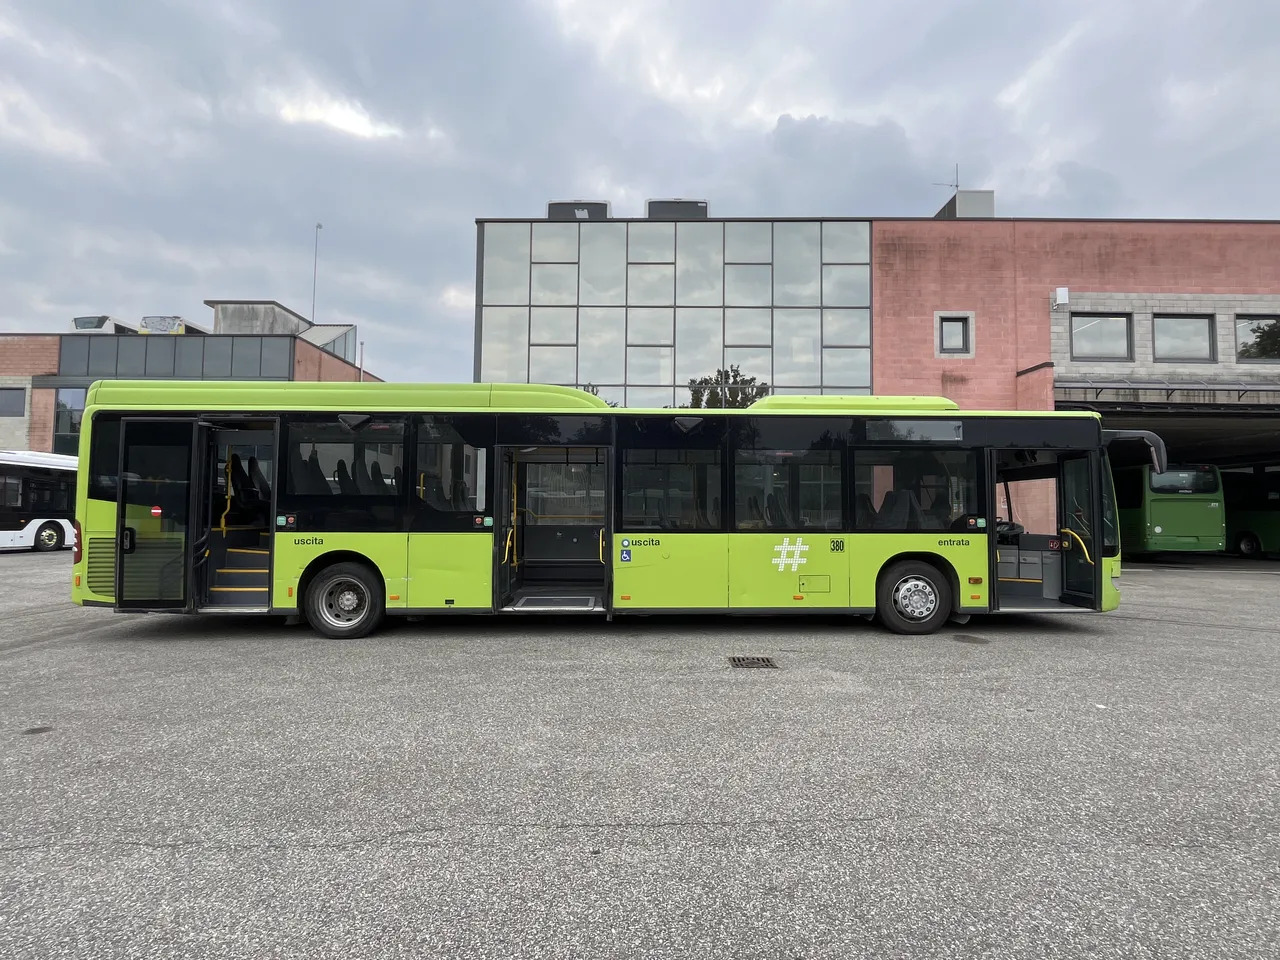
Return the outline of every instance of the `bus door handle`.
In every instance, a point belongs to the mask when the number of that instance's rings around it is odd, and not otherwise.
[[[121,532],[121,552],[124,554],[130,554],[134,552],[136,541],[136,533],[134,529],[130,527],[124,527]]]
[[[599,562],[605,565],[606,561],[605,557],[606,543],[606,533],[604,528],[601,528],[599,532]]]

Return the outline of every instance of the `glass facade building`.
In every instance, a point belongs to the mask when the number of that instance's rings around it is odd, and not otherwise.
[[[478,382],[534,382],[590,387],[606,400],[635,407],[688,406],[691,382],[734,368],[777,394],[866,394],[871,392],[871,328],[870,222],[865,220],[608,220],[479,221],[475,377]]]

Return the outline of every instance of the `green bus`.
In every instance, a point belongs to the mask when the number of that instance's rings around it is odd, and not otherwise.
[[[1166,471],[1155,471],[1149,464],[1116,469],[1114,478],[1123,548],[1130,555],[1163,552],[1222,552],[1226,545],[1225,514],[1222,484],[1217,467],[1208,464],[1170,465]]]
[[[875,616],[896,633],[929,633],[951,619],[1001,611],[1111,610],[1118,605],[1119,546],[1104,431],[1093,413],[967,413],[945,398],[770,395],[743,409],[615,409],[583,390],[543,385],[100,381],[89,388],[82,425],[72,599],[125,611],[294,615],[331,637],[363,637],[389,615],[461,614],[849,613]]]
[[[1280,473],[1273,468],[1242,468],[1221,470],[1226,518],[1226,542],[1230,551],[1247,558],[1260,558],[1272,553],[1280,553]]]

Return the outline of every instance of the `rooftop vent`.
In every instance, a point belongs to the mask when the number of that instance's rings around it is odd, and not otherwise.
[[[591,201],[552,201],[547,204],[547,220],[562,221],[587,220],[594,221],[607,220],[611,218],[611,208],[609,202]]]
[[[73,328],[80,331],[100,330],[104,328],[111,318],[105,315],[100,316],[85,316],[73,318]]]
[[[646,218],[654,220],[704,220],[708,218],[708,202],[704,200],[670,199],[651,199],[646,202]]]
[[[958,190],[935,215],[935,219],[995,218],[994,190]]]

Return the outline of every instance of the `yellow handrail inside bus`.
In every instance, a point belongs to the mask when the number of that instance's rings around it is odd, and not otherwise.
[[[503,563],[506,564],[510,558],[514,543],[515,528],[511,527],[508,532],[505,542],[504,548]]]
[[[605,546],[605,533],[604,528],[601,528],[599,532],[599,560],[603,565],[605,562],[604,554]]]
[[[1075,531],[1068,528],[1061,528],[1061,533],[1068,536],[1078,542],[1086,560],[1092,566],[1094,563],[1089,554],[1088,549],[1081,537]]]
[[[220,531],[225,538],[227,530],[227,519],[231,510],[232,488],[230,454],[230,450],[228,450],[225,473],[225,508],[221,516],[220,523]]]

